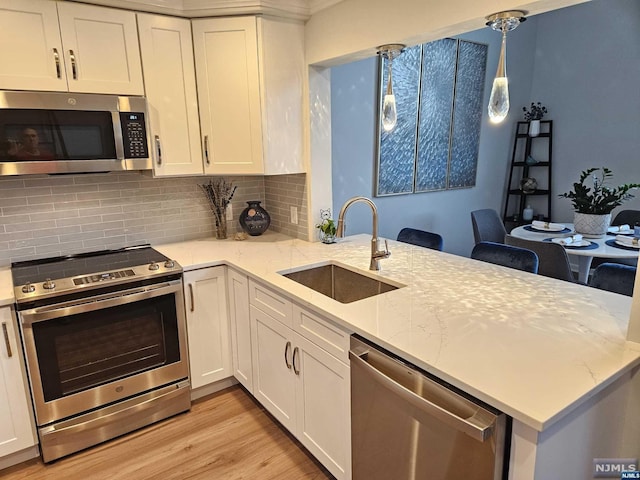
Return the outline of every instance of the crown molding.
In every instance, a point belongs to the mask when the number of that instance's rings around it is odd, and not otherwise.
[[[301,20],[306,20],[311,16],[308,0],[183,0],[184,6],[184,14],[189,17],[221,16],[251,14],[264,14]]]
[[[72,1],[139,11],[164,14],[191,18],[256,14],[263,14],[305,21],[309,19],[311,15],[344,0],[61,0],[65,1]]]

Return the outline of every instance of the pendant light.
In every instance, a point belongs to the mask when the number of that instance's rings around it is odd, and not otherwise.
[[[387,84],[383,101],[381,120],[383,129],[388,132],[393,130],[397,123],[397,112],[395,96],[393,93],[392,78],[392,61],[396,58],[403,52],[405,45],[401,44],[389,44],[378,47],[378,55],[387,60],[388,74]]]
[[[506,72],[506,33],[515,29],[518,25],[526,20],[524,11],[504,11],[487,17],[487,25],[493,29],[502,33],[502,40],[500,53],[496,75],[494,80],[489,102],[488,109],[489,118],[492,123],[501,123],[507,115],[509,110],[509,99],[508,80]]]

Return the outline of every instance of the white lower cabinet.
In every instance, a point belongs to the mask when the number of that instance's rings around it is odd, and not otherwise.
[[[351,479],[350,456],[351,449],[350,420],[350,367],[299,335],[294,334],[294,352],[295,358],[294,367],[299,373],[295,372],[296,422],[296,435],[300,442],[338,479]]]
[[[26,386],[26,379],[17,327],[10,307],[1,307],[0,312],[0,448],[0,457],[6,456],[36,445],[36,441],[31,412],[31,403]]]
[[[254,395],[272,415],[291,431],[306,448],[339,480],[351,478],[350,457],[350,372],[348,364],[340,360],[261,309],[258,305],[263,305],[264,293],[270,290],[261,286],[249,290],[261,293],[261,298],[250,297],[250,308],[253,355],[253,381]],[[280,305],[292,307],[291,302],[280,296]],[[292,310],[296,316],[305,311],[296,306]],[[279,297],[275,292],[270,292],[269,298]],[[331,330],[338,327],[331,325]]]
[[[296,433],[296,418],[295,377],[293,369],[293,332],[287,327],[253,305],[250,307],[253,342],[254,395],[270,413],[292,432]]]
[[[246,275],[240,273],[229,267],[227,271],[230,326],[231,332],[232,367],[234,376],[249,392],[253,393],[252,352],[250,324],[248,282]]]
[[[184,281],[191,380],[192,388],[198,388],[232,376],[229,329],[229,318],[227,312],[225,266],[219,266],[191,271],[184,273]]]

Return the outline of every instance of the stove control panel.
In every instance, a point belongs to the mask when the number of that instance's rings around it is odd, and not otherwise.
[[[135,275],[134,271],[131,268],[126,270],[116,271],[103,273],[95,275],[91,275],[83,277],[78,277],[73,279],[74,285],[82,285],[116,279],[130,277]]]

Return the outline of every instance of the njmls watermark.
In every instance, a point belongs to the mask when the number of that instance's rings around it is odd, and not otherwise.
[[[640,472],[638,468],[638,458],[593,458],[593,474],[594,478],[640,479]]]

